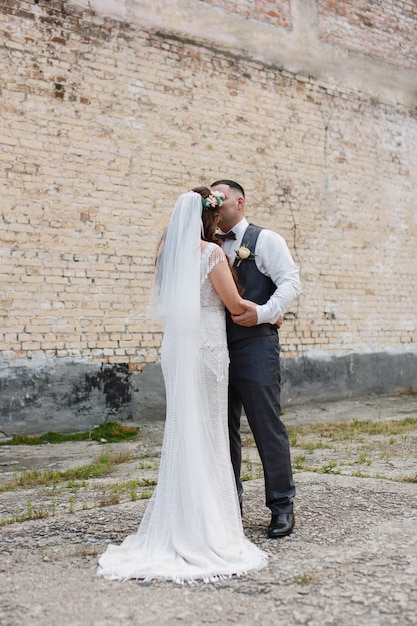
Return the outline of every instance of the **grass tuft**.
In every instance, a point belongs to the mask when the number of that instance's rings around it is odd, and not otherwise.
[[[72,481],[84,481],[91,478],[96,478],[110,473],[114,465],[126,462],[130,459],[129,453],[120,453],[116,455],[105,454],[101,455],[91,464],[84,466],[80,466],[66,470],[58,471],[60,470],[35,470],[25,471],[15,476],[0,486],[0,492],[14,490],[18,488],[29,488],[41,485],[53,485],[67,480],[73,488]]]
[[[354,420],[347,422],[332,422],[300,426],[288,427],[289,436],[292,442],[297,440],[298,436],[304,436],[312,434],[316,434],[322,437],[328,438],[334,441],[356,440],[360,440],[360,435],[384,435],[388,436],[402,434],[413,430],[417,430],[417,418],[405,418],[401,420],[372,421],[370,420]]]
[[[54,444],[72,441],[78,441],[91,440],[100,441],[105,440],[105,442],[114,443],[134,439],[137,435],[139,431],[139,427],[134,427],[126,426],[111,422],[101,425],[88,432],[75,433],[71,434],[66,434],[54,432],[49,432],[40,436],[14,435],[11,439],[4,442],[0,442],[0,445],[31,445]]]

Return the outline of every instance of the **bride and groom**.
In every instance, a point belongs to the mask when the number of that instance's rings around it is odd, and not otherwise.
[[[279,343],[276,323],[300,290],[298,271],[283,239],[275,233],[249,224],[244,216],[245,195],[241,186],[232,180],[219,180],[209,188],[200,187],[179,196],[158,255],[151,308],[152,313],[165,327],[161,349],[161,362],[166,388],[167,410],[158,484],[136,534],[127,537],[120,546],[110,545],[100,558],[98,573],[110,579],[159,579],[180,582],[197,580],[212,581],[264,567],[268,556],[244,536],[241,518],[242,505],[240,419],[243,406],[254,436],[264,468],[266,503],[272,513],[267,537],[276,538],[290,534],[294,524],[292,499],[295,492],[292,476],[287,432],[279,417],[280,397]]]

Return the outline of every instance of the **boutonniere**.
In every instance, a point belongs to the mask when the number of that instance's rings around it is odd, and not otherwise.
[[[244,244],[242,244],[238,250],[235,250],[236,253],[236,257],[238,260],[237,266],[238,268],[243,260],[248,260],[252,261],[254,260],[256,255]]]

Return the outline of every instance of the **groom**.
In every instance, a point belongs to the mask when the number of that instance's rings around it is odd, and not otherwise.
[[[224,250],[235,270],[244,298],[260,304],[248,307],[245,313],[233,317],[227,312],[227,332],[230,357],[229,384],[229,432],[231,456],[241,508],[243,489],[240,474],[242,456],[241,451],[240,423],[242,408],[244,409],[258,449],[264,470],[266,504],[271,510],[271,520],[268,530],[268,538],[279,538],[291,533],[295,522],[292,499],[296,493],[292,475],[289,444],[286,428],[280,418],[280,348],[276,322],[301,291],[298,272],[284,239],[276,233],[248,223],[244,216],[245,192],[239,183],[228,179],[215,181],[211,187],[225,194],[219,226]]]

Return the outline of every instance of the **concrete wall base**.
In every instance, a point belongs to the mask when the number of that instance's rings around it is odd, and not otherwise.
[[[146,366],[142,372],[131,372],[125,364],[105,364],[56,359],[37,363],[33,361],[21,362],[12,366],[6,362],[0,363],[0,431],[7,436],[15,434],[41,434],[49,431],[68,432],[84,431],[109,421],[128,422],[138,424],[145,422],[165,419],[165,396],[163,379],[159,362]],[[415,392],[417,388],[417,352],[383,352],[370,354],[353,354],[336,357],[314,354],[293,359],[282,358],[282,408],[290,405],[339,400],[371,393],[384,394],[399,392]]]

